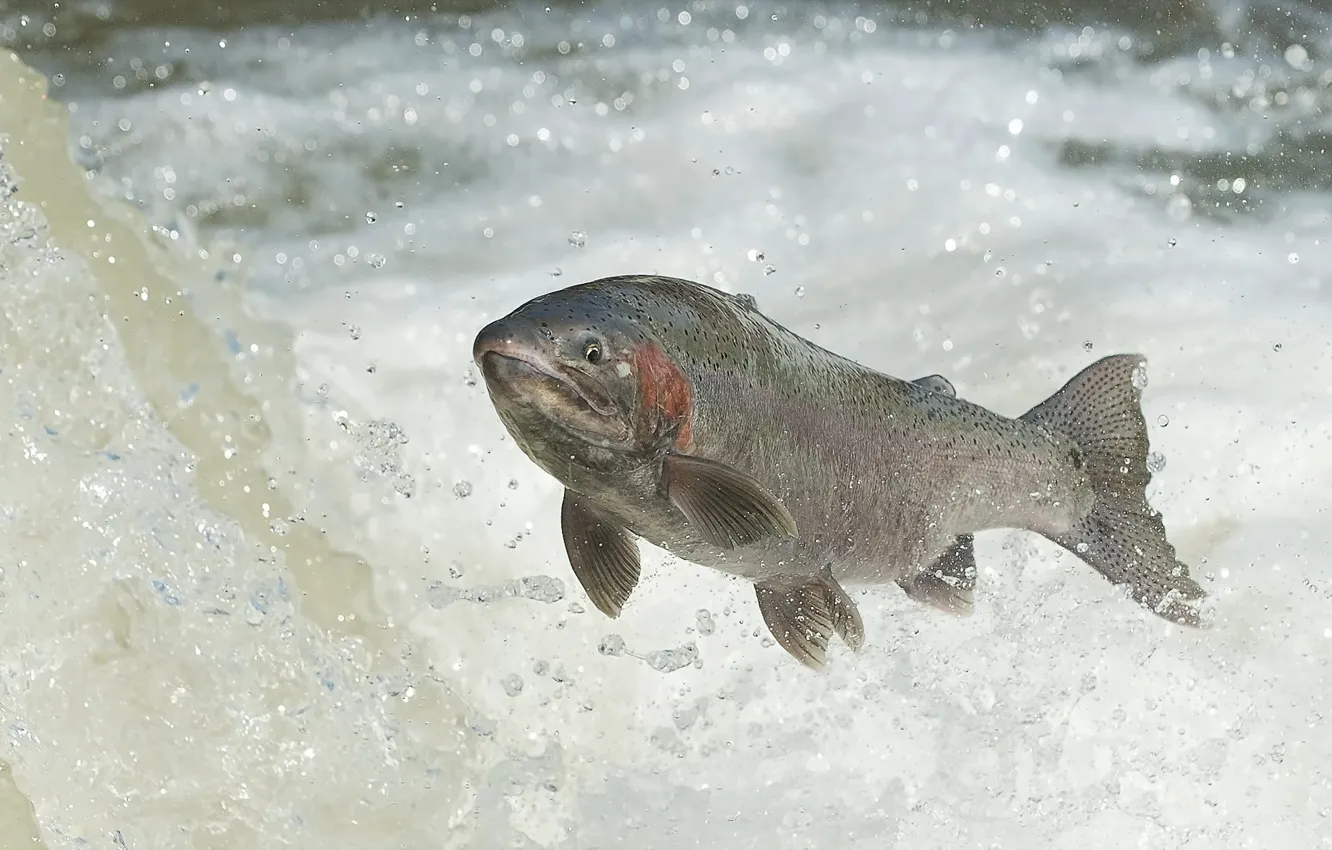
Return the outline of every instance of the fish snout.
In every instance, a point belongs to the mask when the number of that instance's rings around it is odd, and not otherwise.
[[[521,344],[520,338],[512,324],[505,319],[499,319],[488,324],[479,331],[473,342],[473,359],[479,365],[484,365],[484,358],[489,354],[511,357]]]

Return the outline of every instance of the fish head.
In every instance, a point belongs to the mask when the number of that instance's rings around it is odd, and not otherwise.
[[[481,329],[474,340],[473,356],[482,373],[494,407],[511,435],[531,459],[569,486],[573,475],[604,479],[657,459],[688,430],[689,385],[648,329],[612,292],[573,287],[536,298]]]

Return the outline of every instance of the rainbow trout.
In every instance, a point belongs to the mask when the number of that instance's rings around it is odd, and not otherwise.
[[[535,298],[479,331],[473,351],[498,416],[527,457],[565,486],[560,525],[571,568],[593,604],[608,617],[617,618],[640,579],[639,537],[686,560],[751,580],[762,617],[780,646],[805,665],[821,668],[833,633],[857,651],[865,639],[862,619],[842,584],[895,584],[920,603],[965,616],[974,608],[974,533],[1007,527],[1039,533],[1073,553],[1154,613],[1181,624],[1200,626],[1199,603],[1206,597],[1168,543],[1162,520],[1146,501],[1148,436],[1140,404],[1139,355],[1114,355],[1094,362],[1049,398],[1018,418],[1008,418],[957,397],[951,384],[938,374],[910,381],[894,378],[827,351],[763,315],[752,298],[665,276],[618,276],[577,285]]]

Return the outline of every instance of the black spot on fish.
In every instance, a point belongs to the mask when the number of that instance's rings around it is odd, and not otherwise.
[[[1071,450],[1070,456],[1072,464],[1075,470],[1081,470],[1085,464],[1081,452],[1076,447]]]

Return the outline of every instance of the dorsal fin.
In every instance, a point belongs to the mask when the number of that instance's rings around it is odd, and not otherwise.
[[[934,374],[913,380],[912,383],[922,387],[934,393],[947,396],[952,398],[956,398],[956,391],[952,384],[945,378],[940,375]]]

